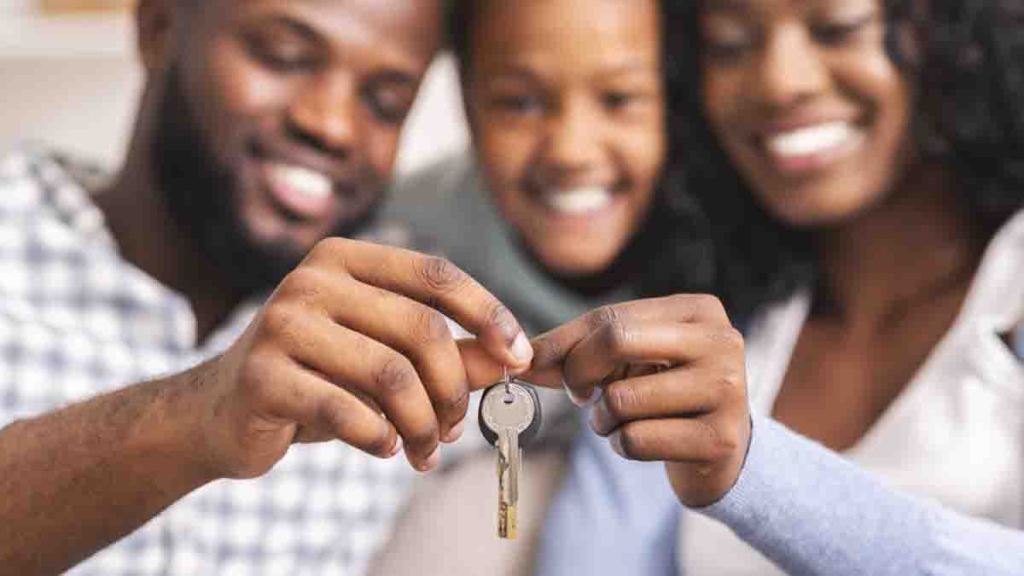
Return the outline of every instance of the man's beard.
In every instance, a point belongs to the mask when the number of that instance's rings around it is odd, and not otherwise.
[[[213,153],[184,94],[178,68],[172,68],[168,73],[166,87],[160,104],[152,152],[158,186],[172,221],[240,296],[244,297],[271,290],[305,257],[305,251],[287,239],[257,240],[247,227],[240,212],[241,176],[224,166]],[[341,222],[328,236],[350,237],[364,230],[375,221],[379,201],[358,218]]]

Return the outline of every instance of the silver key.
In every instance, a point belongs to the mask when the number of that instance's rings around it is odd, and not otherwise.
[[[480,427],[485,438],[498,448],[497,470],[498,476],[498,537],[514,540],[517,531],[518,481],[521,470],[522,448],[536,436],[541,424],[541,413],[539,400],[532,386],[520,380],[508,378],[507,371],[502,381],[491,386],[485,391],[480,404]]]

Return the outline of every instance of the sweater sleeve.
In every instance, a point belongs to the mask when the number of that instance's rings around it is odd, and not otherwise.
[[[976,574],[999,575],[1024,574],[1024,533],[947,510],[932,502],[893,491],[840,456],[769,419],[755,418],[751,444],[743,472],[732,490],[718,503],[696,510],[729,526],[737,535],[789,573],[804,575],[959,575]]]

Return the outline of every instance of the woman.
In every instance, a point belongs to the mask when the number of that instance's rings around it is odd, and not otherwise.
[[[946,2],[831,0],[804,5],[776,0],[707,1],[679,6],[691,26],[680,34],[683,71],[671,92],[683,105],[677,125],[693,186],[716,232],[723,291],[735,312],[757,310],[748,341],[752,407],[847,457],[894,487],[933,498],[959,510],[1019,528],[1024,522],[1020,366],[1005,343],[1024,317],[1021,299],[1020,209],[1024,201],[1024,111],[1016,104],[1024,93],[1024,24],[1019,3],[965,0]],[[764,573],[764,563],[696,520],[684,524],[681,555],[692,573]]]
[[[934,3],[825,0],[809,4],[775,0],[708,1],[664,5],[691,27],[666,37],[671,55],[692,55],[669,80],[670,102],[682,101],[680,139],[695,193],[700,195],[715,237],[723,293],[735,316],[749,319],[747,354],[753,408],[846,455],[897,489],[922,493],[955,510],[1021,527],[1023,376],[1005,343],[1023,317],[1020,218],[1024,118],[1014,107],[1024,64],[1019,8],[1001,2]],[[711,358],[721,361],[697,380],[712,385],[741,356],[712,305],[690,306],[713,320],[695,323],[724,343],[674,361],[664,373],[614,380],[592,370],[613,360],[657,362],[671,352],[625,355],[621,344],[581,345],[606,327],[649,344],[661,330],[650,309],[669,307],[663,302],[634,315],[620,306],[613,323],[591,320],[562,327],[535,342],[540,366],[559,366],[566,383],[583,393],[600,381],[608,393],[595,410],[594,427],[630,457],[671,461],[668,472],[682,501],[720,519],[785,568],[795,572],[927,572],[937,561],[965,570],[1011,571],[1021,536],[894,494],[830,454],[764,419],[755,417],[749,459],[739,475],[747,443],[742,394],[731,391],[701,405],[692,396],[694,367]],[[682,523],[679,560],[686,573],[762,573],[771,567],[730,535],[689,513]],[[715,443],[688,433],[696,422],[728,441]],[[978,533],[996,554],[976,554]]]

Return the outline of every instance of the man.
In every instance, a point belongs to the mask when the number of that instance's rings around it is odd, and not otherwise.
[[[503,364],[516,373],[529,365],[533,350],[515,319],[494,297],[448,262],[399,249],[327,236],[373,235],[373,214],[391,170],[401,125],[440,40],[440,0],[141,0],[137,17],[139,45],[147,81],[131,146],[121,171],[109,186],[96,186],[97,173],[60,157],[16,155],[0,160],[0,396],[0,528],[0,565],[7,574],[53,573],[72,567],[82,574],[359,573],[383,535],[402,495],[406,466],[361,456],[356,449],[387,458],[403,450],[412,467],[424,472],[438,466],[440,443],[459,439],[471,389],[494,380]],[[455,343],[444,314],[479,337]],[[260,311],[253,303],[274,289]]]

